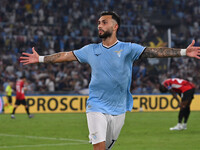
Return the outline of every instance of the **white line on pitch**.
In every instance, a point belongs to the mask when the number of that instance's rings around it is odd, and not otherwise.
[[[51,146],[56,146],[71,145],[76,145],[87,144],[85,143],[60,143],[58,144],[45,144],[31,145],[22,145],[8,146],[0,146],[0,149],[5,148],[15,148],[30,147],[36,147]]]
[[[88,143],[88,141],[84,140],[74,139],[62,138],[58,138],[46,137],[32,136],[17,135],[5,134],[0,133],[0,136],[4,136],[15,137],[19,137],[26,138],[37,139],[52,140],[67,141],[72,141],[84,143]]]

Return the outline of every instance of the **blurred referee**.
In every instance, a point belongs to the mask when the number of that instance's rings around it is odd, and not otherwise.
[[[12,100],[13,86],[13,82],[11,81],[10,80],[8,85],[7,85],[5,90],[8,103],[7,103],[4,105],[4,109],[10,109],[11,112],[13,108],[12,105]]]

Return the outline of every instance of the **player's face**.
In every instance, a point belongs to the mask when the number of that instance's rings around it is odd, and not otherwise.
[[[100,17],[100,19],[98,21],[98,34],[100,38],[107,38],[112,36],[114,29],[115,24],[116,26],[116,22],[113,20],[111,15],[108,15]]]
[[[10,86],[13,87],[14,85],[14,83],[12,82],[10,82]]]
[[[23,78],[23,81],[26,82],[26,78]]]

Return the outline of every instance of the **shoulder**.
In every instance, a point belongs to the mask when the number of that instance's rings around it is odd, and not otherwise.
[[[89,44],[84,46],[79,50],[84,50],[82,49],[87,50],[94,50],[92,49],[100,47],[100,44]]]
[[[127,51],[127,50],[131,51],[132,48],[131,43],[132,42],[124,42],[118,41],[118,42],[115,47],[115,48],[119,48]]]
[[[119,41],[119,44],[128,46],[131,45],[139,45],[139,44],[131,42],[127,42]]]
[[[24,81],[22,80],[18,80],[17,83],[20,84],[24,84]]]
[[[123,42],[119,41],[119,44],[122,45],[127,48],[135,49],[139,48],[143,48],[145,47],[141,45],[136,43],[128,42]]]
[[[101,45],[101,43],[94,43],[87,45],[91,48],[99,48]]]
[[[129,46],[133,43],[129,42],[125,42],[119,41],[118,44],[122,46]]]

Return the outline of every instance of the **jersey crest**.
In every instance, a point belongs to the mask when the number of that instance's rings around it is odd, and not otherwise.
[[[123,50],[122,49],[118,51],[113,51],[117,53],[118,57],[121,57],[121,53]]]

